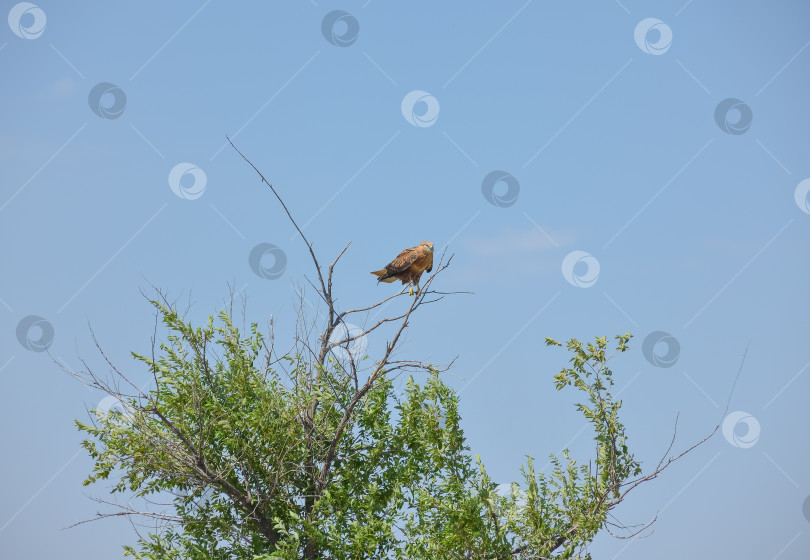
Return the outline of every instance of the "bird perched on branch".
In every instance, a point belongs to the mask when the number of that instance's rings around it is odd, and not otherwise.
[[[409,295],[414,295],[413,285],[417,287],[417,295],[420,291],[419,281],[424,271],[431,272],[433,265],[433,255],[434,243],[425,241],[418,246],[403,250],[396,258],[383,269],[371,272],[378,277],[378,282],[390,283],[400,279],[403,284],[410,284]]]

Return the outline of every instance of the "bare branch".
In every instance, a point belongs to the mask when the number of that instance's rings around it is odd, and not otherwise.
[[[226,138],[235,151],[253,168],[260,177],[261,181],[267,184],[282,206],[289,219],[305,243],[308,249],[318,274],[323,295],[328,298],[329,292],[323,278],[318,260],[311,244],[297,223],[283,200],[270,182],[265,177],[261,172],[234,144],[226,134]]]

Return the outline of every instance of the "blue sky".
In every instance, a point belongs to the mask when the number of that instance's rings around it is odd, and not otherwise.
[[[463,424],[470,443],[498,482],[515,479],[527,453],[539,461],[567,446],[584,459],[592,447],[567,394],[554,392],[552,378],[568,357],[543,345],[544,337],[588,339],[632,331],[634,348],[613,363],[632,446],[646,466],[658,462],[680,412],[677,450],[699,439],[719,423],[744,351],[748,353],[729,410],[728,428],[637,493],[616,512],[623,523],[645,523],[659,512],[654,534],[625,542],[602,534],[590,548],[595,557],[629,559],[701,557],[805,559],[810,545],[810,497],[808,310],[810,227],[807,85],[810,74],[810,6],[802,2],[583,2],[413,3],[397,7],[381,1],[241,3],[184,0],[175,2],[2,2],[10,23],[0,28],[0,240],[0,386],[2,390],[0,545],[5,557],[109,558],[134,537],[128,522],[107,521],[61,530],[93,515],[104,489],[80,487],[90,465],[72,423],[104,398],[73,380],[55,365],[104,367],[92,343],[91,327],[108,355],[135,379],[148,381],[128,352],[148,350],[154,317],[140,292],[156,285],[191,306],[189,317],[199,322],[220,308],[231,284],[248,296],[248,318],[265,325],[272,314],[280,340],[291,340],[298,288],[313,302],[311,263],[279,205],[224,140],[227,133],[277,187],[325,263],[351,242],[335,276],[341,304],[357,307],[392,293],[393,285],[376,285],[370,274],[402,250],[427,239],[455,254],[452,267],[436,280],[437,290],[473,291],[427,307],[413,321],[401,355],[445,364],[458,355],[450,382],[461,392]],[[270,256],[260,261],[277,278],[263,278],[252,270],[249,255],[260,243],[277,246],[287,259],[284,269]],[[366,341],[372,354],[385,343],[385,332]],[[502,181],[484,183],[495,170]]]

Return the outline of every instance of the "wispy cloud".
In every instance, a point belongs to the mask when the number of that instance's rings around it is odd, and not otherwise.
[[[71,77],[65,76],[52,83],[47,86],[46,95],[51,98],[61,98],[70,96],[79,90],[79,82]]]
[[[471,275],[483,280],[507,276],[540,276],[559,272],[562,248],[573,244],[576,238],[573,231],[555,231],[544,228],[550,235],[553,241],[536,228],[531,226],[525,229],[507,229],[492,235],[470,235],[461,237],[458,241],[459,248],[457,252],[458,266],[456,272],[466,276]]]
[[[492,236],[467,236],[461,241],[473,253],[483,257],[512,255],[529,256],[535,254],[552,252],[557,249],[551,240],[536,228],[531,227],[522,230],[512,229],[506,230]],[[572,232],[552,232],[551,237],[561,246],[573,244],[574,236]]]

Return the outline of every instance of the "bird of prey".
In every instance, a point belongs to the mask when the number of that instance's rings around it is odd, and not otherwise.
[[[424,271],[431,272],[433,265],[433,252],[434,246],[432,242],[425,241],[418,246],[403,250],[396,258],[383,269],[371,272],[378,277],[378,282],[390,283],[400,279],[403,284],[410,284],[409,295],[414,295],[413,287],[415,284],[418,294],[420,290],[419,281]]]

